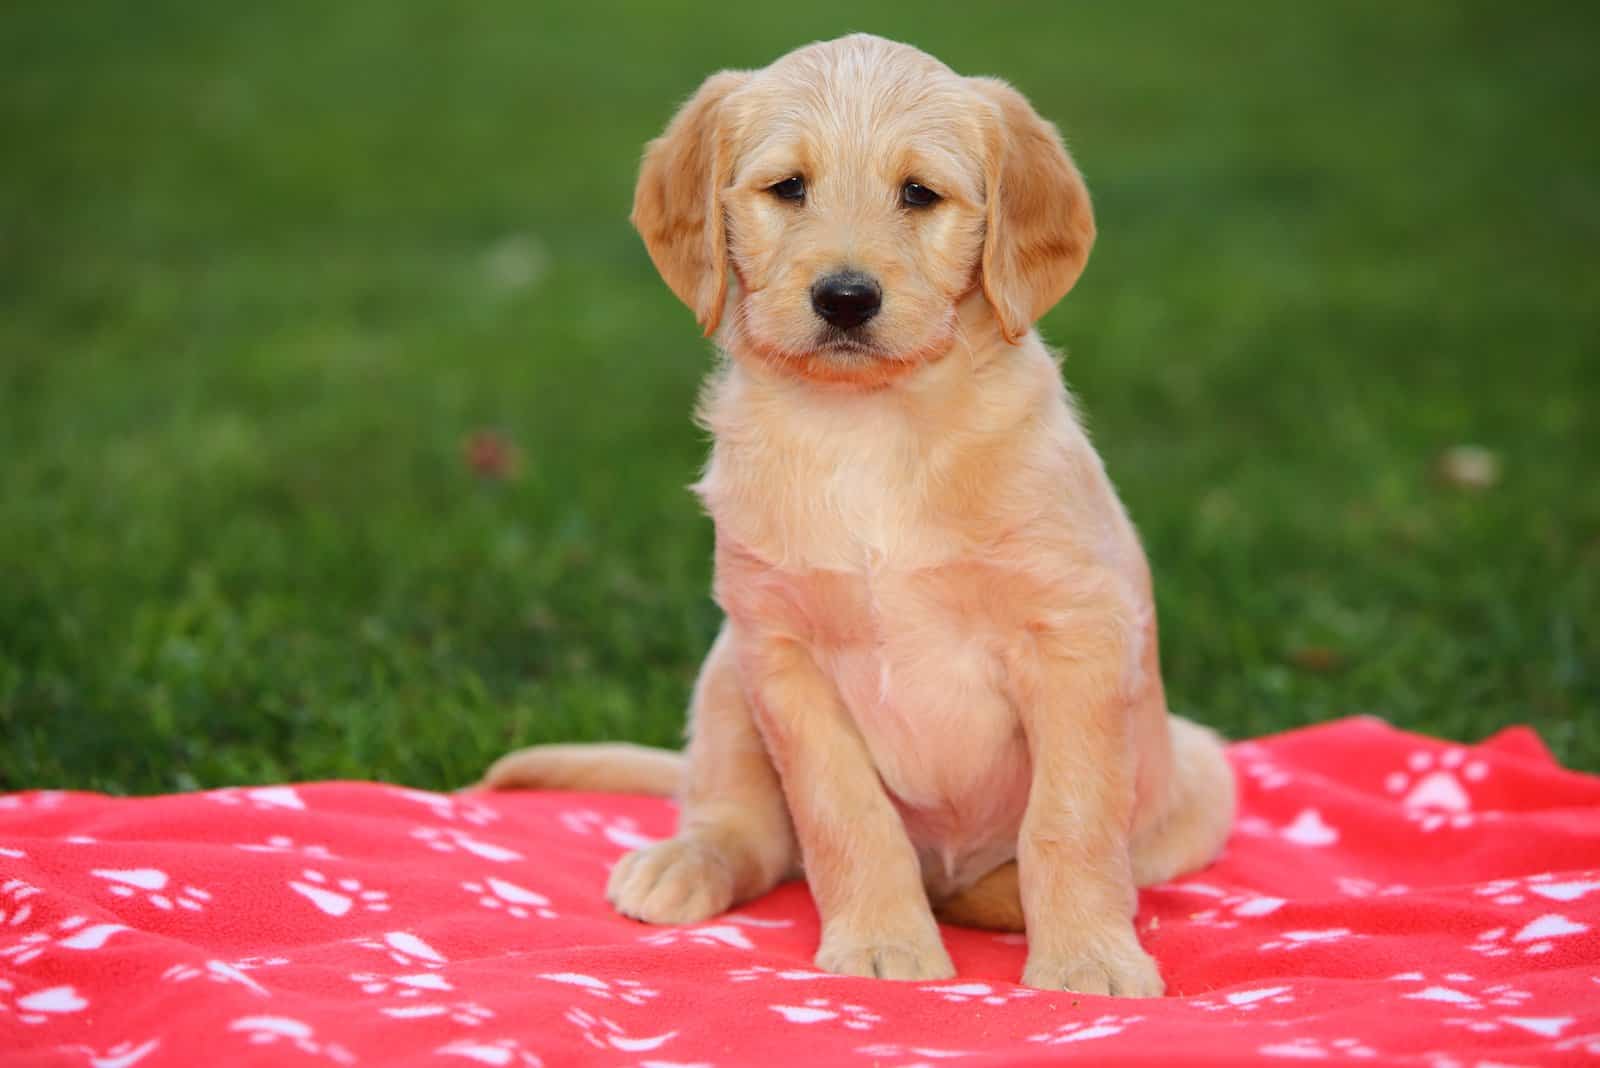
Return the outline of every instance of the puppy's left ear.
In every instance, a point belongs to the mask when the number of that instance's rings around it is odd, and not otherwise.
[[[982,288],[1008,342],[1018,343],[1042,315],[1068,292],[1083,271],[1096,233],[1088,190],[1054,126],[1040,117],[1021,94],[997,78],[970,78],[973,87],[989,101],[994,111],[986,135],[986,178],[987,218],[982,260]]]
[[[641,235],[654,264],[673,292],[692,310],[707,336],[714,332],[720,320],[726,295],[727,258],[725,225],[720,196],[731,172],[725,99],[749,77],[741,72],[724,71],[709,77],[691,99],[683,105],[664,132],[647,146],[635,191],[631,220]]]

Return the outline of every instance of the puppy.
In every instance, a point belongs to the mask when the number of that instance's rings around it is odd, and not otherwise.
[[[625,856],[612,872],[607,896],[621,913],[654,924],[699,922],[803,872],[822,917],[818,967],[841,974],[929,980],[955,974],[934,919],[1028,932],[1026,985],[1092,994],[1160,996],[1164,982],[1134,933],[1136,889],[1207,865],[1220,851],[1234,815],[1234,782],[1215,735],[1166,712],[1149,571],[1139,543],[1034,324],[1078,279],[1096,235],[1088,192],[1056,131],[1003,81],[960,76],[914,47],[860,34],[799,49],[762,70],[712,75],[645,152],[632,217],[657,268],[725,356],[706,384],[699,415],[715,441],[697,492],[716,524],[715,596],[727,616],[695,686],[685,755],[625,746],[536,746],[496,762],[483,784],[680,792],[682,813],[675,837]]]

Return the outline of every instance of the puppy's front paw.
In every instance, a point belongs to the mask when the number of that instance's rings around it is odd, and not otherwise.
[[[835,974],[901,980],[929,980],[950,978],[957,974],[935,928],[930,936],[918,938],[860,938],[848,936],[825,936],[815,960],[818,967]]]
[[[1023,985],[1044,989],[1063,990],[1084,994],[1139,998],[1161,997],[1165,989],[1157,964],[1140,946],[1130,924],[1124,930],[1082,943],[1075,951],[1053,953],[1042,950],[1030,950],[1022,981]]]
[[[626,854],[614,867],[608,883],[607,897],[619,913],[651,924],[680,924],[700,922],[726,910],[732,905],[734,889],[732,870],[714,847],[693,836],[681,836]]]

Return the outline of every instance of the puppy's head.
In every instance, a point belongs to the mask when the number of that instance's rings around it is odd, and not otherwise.
[[[879,385],[949,351],[956,338],[956,307],[980,290],[1005,339],[1015,344],[1077,280],[1094,239],[1088,192],[1056,133],[1014,89],[994,79],[961,77],[914,48],[863,34],[798,49],[760,72],[721,72],[708,80],[645,152],[632,218],[664,279],[711,334],[731,312],[724,339],[734,357],[759,359],[810,379]]]

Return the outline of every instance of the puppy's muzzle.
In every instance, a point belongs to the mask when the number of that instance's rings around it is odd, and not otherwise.
[[[858,272],[840,272],[820,278],[811,288],[812,306],[818,316],[834,327],[847,330],[862,325],[879,313],[882,301],[881,289],[873,279]]]

